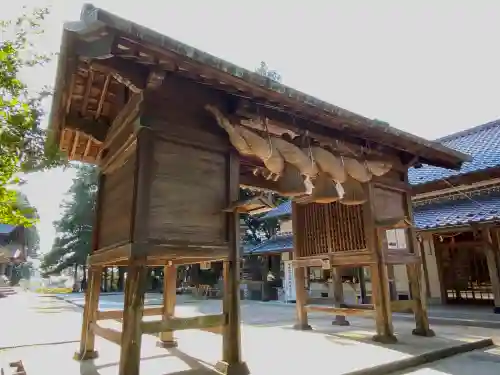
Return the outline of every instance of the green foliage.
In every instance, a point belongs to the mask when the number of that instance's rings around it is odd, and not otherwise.
[[[93,218],[93,213],[96,200],[98,173],[97,168],[91,165],[78,164],[75,178],[68,192],[70,198],[62,204],[64,211],[63,215],[60,220],[54,222],[57,234],[51,250],[42,258],[41,269],[47,274],[54,273],[58,273],[62,270],[75,265],[85,265],[91,246]]]
[[[42,109],[42,100],[51,94],[46,88],[37,94],[30,93],[29,88],[18,78],[22,69],[45,64],[51,57],[34,53],[34,47],[29,37],[42,33],[41,24],[48,12],[48,9],[36,9],[30,13],[26,12],[14,21],[0,21],[0,29],[2,36],[0,43],[0,222],[15,225],[29,225],[33,223],[34,219],[33,215],[26,215],[16,204],[17,194],[12,188],[21,182],[17,176],[19,172],[29,172],[61,164],[62,158],[57,148],[45,145],[46,131],[41,127]]]

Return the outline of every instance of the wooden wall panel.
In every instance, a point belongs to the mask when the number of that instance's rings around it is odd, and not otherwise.
[[[135,154],[133,155],[119,168],[113,172],[106,175],[103,186],[101,186],[102,192],[102,204],[100,204],[101,214],[98,243],[98,248],[102,248],[108,246],[130,240],[130,234],[134,181]]]
[[[157,139],[155,146],[155,175],[151,190],[150,217],[150,237],[165,242],[177,242],[215,244],[227,243],[226,216],[223,211],[229,204],[227,197],[228,158],[224,154]]]
[[[394,190],[375,187],[373,196],[374,198],[374,213],[376,220],[383,220],[388,219],[403,218],[408,216],[405,214],[406,210],[405,202],[403,193]]]

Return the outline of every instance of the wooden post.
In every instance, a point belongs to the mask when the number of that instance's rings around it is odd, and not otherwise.
[[[91,323],[95,321],[97,312],[102,281],[102,274],[103,270],[102,266],[98,267],[88,267],[88,275],[87,286],[85,292],[85,302],[83,315],[80,348],[79,352],[74,354],[74,359],[79,360],[84,360],[96,358],[98,354],[94,347],[95,339],[95,335],[91,329]],[[101,218],[102,193],[104,182],[106,177],[103,173],[99,173],[98,182],[98,188],[96,200],[96,205],[94,213],[94,224],[92,233],[91,246],[92,251],[98,250],[99,246],[99,230]]]
[[[497,262],[497,257],[495,253],[498,249],[495,245],[499,246],[496,242],[496,238],[493,237],[490,229],[484,229],[480,232],[482,232],[484,248],[488,269],[491,284],[492,288],[492,292],[494,299],[494,314],[500,314],[500,283],[499,270]]]
[[[361,304],[368,303],[367,298],[366,286],[365,271],[364,267],[359,267],[358,270],[358,275],[360,288],[360,292]]]
[[[412,334],[425,337],[432,337],[436,335],[429,325],[427,309],[427,300],[426,295],[422,291],[421,270],[420,272],[421,264],[408,264],[406,267],[410,290],[410,294],[411,298],[414,302],[413,307],[414,316],[415,316],[416,327],[412,332]],[[418,255],[416,234],[413,226],[407,229],[407,233],[408,249],[410,253]],[[412,202],[410,193],[404,193],[405,208],[409,220],[414,223]],[[405,175],[405,182],[408,183],[407,172]]]
[[[428,300],[431,297],[430,284],[428,267],[425,250],[424,244],[424,240],[425,242],[427,236],[422,236],[418,242],[419,246],[420,254],[422,260],[423,276],[424,274],[425,295]],[[432,234],[429,239],[432,240]]]
[[[223,311],[226,315],[228,320],[222,332],[223,348],[222,360],[216,364],[216,369],[226,375],[245,375],[250,373],[246,363],[242,361],[241,352],[240,311],[240,241],[239,230],[240,226],[239,217],[239,212],[228,213],[229,252],[227,260],[223,264],[223,281],[224,285],[223,306]],[[229,203],[237,201],[239,196],[239,156],[232,152],[229,157],[229,189],[228,193]]]
[[[296,324],[292,327],[297,330],[311,330],[312,328],[308,323],[308,318],[307,311],[305,307],[307,303],[307,298],[305,286],[305,267],[298,267],[294,269],[294,275],[296,299]],[[292,217],[293,239],[293,260],[298,259],[300,242],[297,237],[302,235],[301,228],[298,227],[297,213],[297,203],[292,202]]]
[[[261,290],[262,294],[261,299],[262,301],[267,302],[270,300],[270,290],[269,292],[270,287],[268,279],[268,274],[270,270],[269,263],[269,256],[267,255],[262,255],[261,270],[262,286]]]
[[[432,337],[436,335],[433,330],[429,328],[427,309],[427,301],[425,293],[422,292],[421,270],[420,264],[408,264],[406,266],[409,283],[411,299],[414,301],[414,307],[413,311],[415,316],[416,328],[411,332],[415,335],[427,337]]]
[[[132,255],[128,262],[127,275],[125,283],[125,290],[119,370],[119,375],[139,375],[142,335],[141,325],[144,307],[144,298],[147,287],[149,273],[143,246],[137,244],[147,241],[149,230],[149,218],[150,190],[153,170],[151,166],[154,154],[153,131],[146,127],[141,127],[137,135],[137,146],[134,170],[134,184],[132,210],[132,217],[130,228],[132,247]]]
[[[396,284],[395,274],[394,269],[394,265],[388,265],[387,267],[388,271],[389,285],[389,291],[390,299],[391,301],[398,300],[398,294]]]
[[[173,317],[175,312],[176,296],[176,291],[177,271],[175,266],[171,265],[164,266],[163,291],[163,319],[166,320],[171,317]],[[178,344],[173,335],[175,333],[172,331],[166,331],[159,334],[159,340],[156,345],[163,348],[168,348],[177,347]]]
[[[373,338],[374,341],[384,343],[393,343],[397,342],[397,338],[395,337],[392,322],[392,313],[390,303],[389,283],[387,267],[385,263],[385,252],[382,246],[382,239],[380,236],[380,231],[375,228],[375,216],[373,187],[370,183],[364,187],[368,199],[363,208],[363,219],[364,223],[367,247],[373,253],[376,263],[371,266],[372,301],[374,308],[377,334]]]
[[[332,283],[331,288],[333,296],[334,302],[334,307],[345,307],[343,284],[342,282],[340,268],[336,267],[332,267],[331,271],[332,275]],[[349,326],[350,324],[346,317],[342,315],[336,315],[334,320],[332,321],[332,325],[345,326]]]
[[[95,322],[98,308],[100,291],[102,278],[102,267],[94,267],[89,268],[88,283],[85,293],[85,302],[83,316],[80,346],[79,352],[75,353],[74,358],[76,360],[85,360],[97,358],[98,354],[95,348],[95,333],[90,329],[91,324]]]
[[[121,347],[119,369],[119,375],[139,375],[142,334],[141,327],[144,305],[144,297],[146,289],[148,271],[145,263],[145,259],[141,258],[139,259],[132,259],[129,264],[127,276],[125,284],[125,293],[121,343]]]
[[[297,321],[293,328],[297,330],[311,330],[312,328],[308,323],[308,316],[307,311],[305,307],[307,303],[307,298],[305,286],[305,267],[299,267],[294,269],[294,274],[296,294],[296,317]]]

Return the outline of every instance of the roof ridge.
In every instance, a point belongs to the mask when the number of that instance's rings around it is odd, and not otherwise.
[[[497,119],[486,123],[462,130],[439,138],[435,139],[436,142],[442,142],[447,141],[461,137],[468,136],[493,127],[500,126],[500,119]]]

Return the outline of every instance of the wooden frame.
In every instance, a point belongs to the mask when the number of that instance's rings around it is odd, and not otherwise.
[[[241,355],[239,288],[240,266],[238,189],[241,184],[277,191],[276,180],[253,173],[264,167],[273,153],[260,157],[257,152],[237,154],[228,125],[208,112],[207,107],[216,108],[225,119],[268,141],[274,137],[298,149],[317,144],[338,158],[352,157],[365,164],[369,160],[387,163],[396,177],[374,177],[366,189],[370,198],[363,208],[337,209],[348,219],[355,216],[358,221],[345,230],[338,218],[333,219],[331,206],[326,207],[320,219],[327,222],[323,229],[327,234],[323,250],[304,255],[304,243],[298,222],[303,219],[294,204],[294,253],[298,329],[309,329],[304,286],[304,263],[328,259],[332,267],[369,265],[374,282],[374,309],[379,340],[393,341],[387,274],[387,264],[408,264],[418,334],[429,334],[420,291],[418,254],[410,248],[405,255],[388,253],[381,232],[373,226],[378,212],[374,204],[374,189],[389,187],[408,198],[408,182],[402,176],[410,165],[420,161],[446,167],[458,167],[466,159],[464,155],[339,108],[223,61],[86,4],[80,22],[73,23],[64,33],[51,118],[51,136],[72,160],[88,161],[101,166],[94,233],[80,349],[75,358],[86,359],[95,357],[94,339],[97,334],[121,345],[119,375],[138,375],[142,333],[161,331],[160,346],[176,345],[173,332],[184,327],[203,329],[221,328],[223,338],[222,359],[216,368],[226,374],[248,374]],[[224,295],[222,316],[184,319],[175,318],[175,299],[172,273],[177,265],[223,260]],[[115,316],[115,312],[97,312],[102,268],[109,265],[128,267],[121,334],[98,326],[97,319]],[[143,309],[147,266],[166,266],[165,299],[160,321],[146,324],[142,316],[160,311]],[[340,306],[343,298],[337,286],[335,315],[342,316],[349,312]],[[407,204],[404,216],[411,220],[411,209]],[[408,228],[411,244],[415,234]]]

